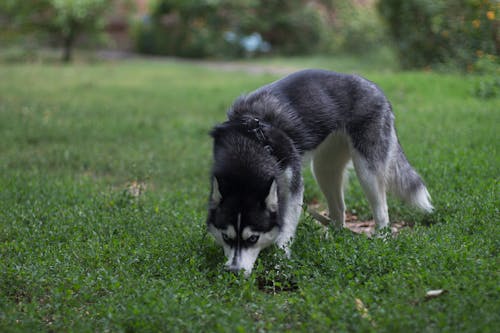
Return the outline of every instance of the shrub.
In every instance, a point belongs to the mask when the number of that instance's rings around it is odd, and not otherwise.
[[[337,41],[337,45],[334,45],[338,50],[356,53],[361,53],[379,47],[383,44],[386,44],[385,32],[379,16],[375,7],[371,5],[364,5],[350,1],[336,1],[334,9],[335,19],[332,25],[332,29],[331,33]]]
[[[274,53],[286,54],[288,55],[311,54],[318,50],[321,42],[321,34],[324,27],[324,23],[321,18],[319,10],[315,7],[302,0],[294,0],[290,1],[282,0],[260,0],[245,13],[249,18],[239,28],[247,33],[256,32],[261,34],[265,41],[269,42]]]
[[[473,64],[480,58],[484,56],[492,56],[497,63],[500,50],[500,38],[498,19],[500,8],[494,0],[408,0],[404,1],[396,0],[380,0],[378,4],[378,10],[387,23],[391,35],[395,43],[401,65],[405,68],[416,68],[446,63],[458,66],[471,72],[474,68]]]
[[[240,39],[256,33],[262,37],[264,42],[269,44],[271,48],[262,48],[261,52],[268,51],[285,54],[304,54],[316,52],[321,41],[322,22],[318,9],[301,0],[286,1],[282,0],[259,0],[233,1],[225,0],[213,1],[193,0],[189,1],[159,0],[153,6],[151,16],[140,22],[136,22],[135,33],[136,46],[139,52],[189,57],[232,57],[245,55],[244,43],[231,41],[226,38],[229,32]]]
[[[209,31],[207,18],[212,15],[214,8],[208,4],[197,4],[206,10],[203,12],[198,11],[196,6],[193,6],[193,1],[183,3],[174,1],[158,1],[152,10],[152,15],[144,18],[142,21],[136,22],[134,30],[135,34],[136,46],[139,52],[150,54],[173,55],[187,57],[204,57],[209,55],[210,46],[213,41]]]
[[[494,78],[483,78],[478,82],[474,88],[473,95],[478,98],[485,99],[495,98],[500,96],[500,80],[499,76]]]

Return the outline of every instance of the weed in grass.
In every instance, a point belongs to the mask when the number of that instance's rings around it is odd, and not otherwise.
[[[494,77],[493,79],[487,78],[483,79],[478,82],[474,88],[473,92],[474,96],[479,98],[484,99],[494,98],[500,96],[500,77]]]

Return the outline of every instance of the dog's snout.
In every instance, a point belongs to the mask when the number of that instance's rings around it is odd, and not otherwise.
[[[228,271],[236,275],[242,274],[244,277],[248,277],[251,273],[252,270],[251,269],[247,269],[238,265],[226,265],[225,268]]]
[[[226,265],[225,268],[226,270],[235,274],[237,274],[243,269],[237,265]]]

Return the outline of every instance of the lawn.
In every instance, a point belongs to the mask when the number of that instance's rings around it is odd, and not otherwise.
[[[276,75],[226,71],[183,62],[138,60],[111,63],[60,65],[0,65],[0,332],[50,331],[205,332],[303,331],[308,332],[495,332],[500,326],[500,299],[499,148],[500,98],[481,99],[474,91],[480,83],[493,77],[415,72],[396,72],[362,66],[362,74],[379,84],[393,103],[400,140],[409,159],[427,183],[436,211],[431,215],[422,215],[391,199],[390,218],[412,225],[393,238],[370,238],[347,231],[336,233],[320,226],[307,214],[303,214],[290,260],[283,260],[281,252],[272,248],[263,252],[252,275],[247,279],[223,271],[224,255],[205,231],[205,210],[208,197],[211,141],[207,133],[214,124],[224,119],[225,111],[236,96],[276,79]],[[357,181],[353,178],[345,196],[348,209],[363,219],[370,219],[370,211]],[[305,173],[307,202],[322,200],[309,172]],[[437,298],[425,297],[429,290],[444,290]],[[336,64],[338,70],[357,70]],[[333,67],[324,59],[320,60],[323,67]],[[295,59],[292,66],[300,67],[300,60]]]

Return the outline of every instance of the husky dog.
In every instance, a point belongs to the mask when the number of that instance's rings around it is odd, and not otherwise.
[[[311,160],[313,174],[326,199],[333,226],[338,230],[345,226],[345,207],[343,193],[344,170],[351,159],[358,178],[368,200],[378,229],[388,227],[389,219],[386,198],[386,190],[392,192],[405,201],[427,212],[433,211],[429,194],[421,178],[409,163],[399,143],[394,126],[394,116],[389,101],[375,84],[359,76],[342,74],[324,70],[303,70],[295,73],[238,98],[227,112],[228,120],[216,126],[210,133],[214,140],[213,153],[214,161],[212,171],[207,224],[209,231],[223,248],[227,258],[226,269],[236,272],[244,270],[245,274],[249,274],[260,251],[274,242],[290,256],[290,247],[302,209],[303,191],[301,166]]]

